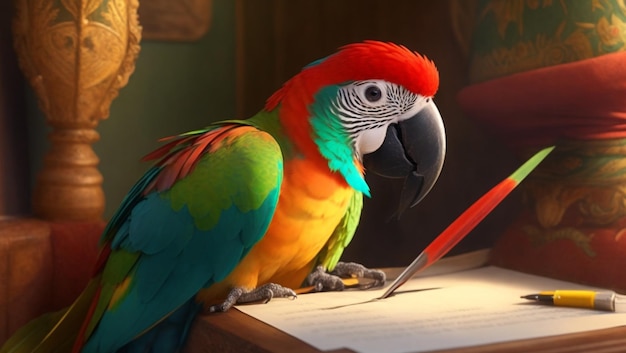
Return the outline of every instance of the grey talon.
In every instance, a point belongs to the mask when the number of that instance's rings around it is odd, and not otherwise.
[[[273,283],[268,283],[251,290],[247,290],[240,287],[233,288],[222,303],[210,306],[207,311],[211,313],[214,312],[224,312],[230,309],[233,305],[250,303],[262,301],[264,303],[268,303],[273,298],[296,298],[297,294],[292,289]]]
[[[372,283],[359,287],[362,289],[367,289],[384,285],[386,279],[386,275],[383,271],[375,269],[370,269],[360,264],[352,262],[339,262],[331,273],[335,274],[341,277],[351,277],[368,278],[374,280]]]

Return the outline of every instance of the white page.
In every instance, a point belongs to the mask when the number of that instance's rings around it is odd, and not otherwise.
[[[361,353],[381,353],[421,352],[578,332],[624,325],[626,321],[626,313],[613,313],[590,310],[536,305],[519,297],[543,290],[560,289],[580,289],[581,285],[529,275],[494,267],[484,267],[445,275],[413,279],[400,288],[395,296],[382,300],[371,300],[380,296],[384,290],[332,292],[301,295],[296,299],[274,299],[267,304],[236,306],[239,310],[304,341],[321,350],[348,348]]]

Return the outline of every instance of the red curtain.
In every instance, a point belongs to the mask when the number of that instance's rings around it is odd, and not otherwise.
[[[24,93],[25,89],[23,80],[12,45],[11,24],[13,5],[13,1],[0,1],[0,217],[8,215],[23,215],[29,213],[30,204],[29,185],[30,186],[27,129]]]

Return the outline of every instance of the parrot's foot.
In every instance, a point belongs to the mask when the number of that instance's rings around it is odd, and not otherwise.
[[[307,278],[308,284],[314,286],[316,291],[340,291],[345,289],[345,286],[341,279],[353,277],[360,278],[366,278],[372,280],[367,284],[358,286],[359,289],[368,289],[383,286],[386,280],[386,276],[383,271],[374,269],[369,269],[360,264],[351,262],[346,263],[342,262],[339,262],[331,273],[327,273],[325,268],[322,266],[318,266]]]
[[[269,302],[272,298],[285,298],[287,297],[296,298],[296,294],[293,290],[274,283],[269,283],[249,291],[240,287],[232,289],[225,300],[219,304],[213,305],[208,308],[208,312],[224,312],[230,309],[233,305],[238,304],[252,303],[253,302],[262,301],[265,303]]]

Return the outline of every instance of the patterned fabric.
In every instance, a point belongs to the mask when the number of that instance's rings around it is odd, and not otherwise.
[[[626,50],[626,1],[619,0],[481,0],[474,35],[470,71],[471,82],[479,82],[519,72],[581,60]]]
[[[487,127],[495,136],[523,156],[550,144],[557,144],[557,148],[521,186],[525,193],[525,207],[515,222],[500,236],[492,251],[492,264],[527,272],[626,291],[626,198],[626,39],[626,0],[480,0],[470,61],[471,85],[461,91],[457,99],[468,116]]]
[[[468,116],[487,127],[496,137],[516,150],[551,145],[562,139],[575,139],[588,140],[602,138],[626,138],[626,67],[626,51],[569,63],[527,71],[475,84],[464,88],[458,95],[458,102]]]

